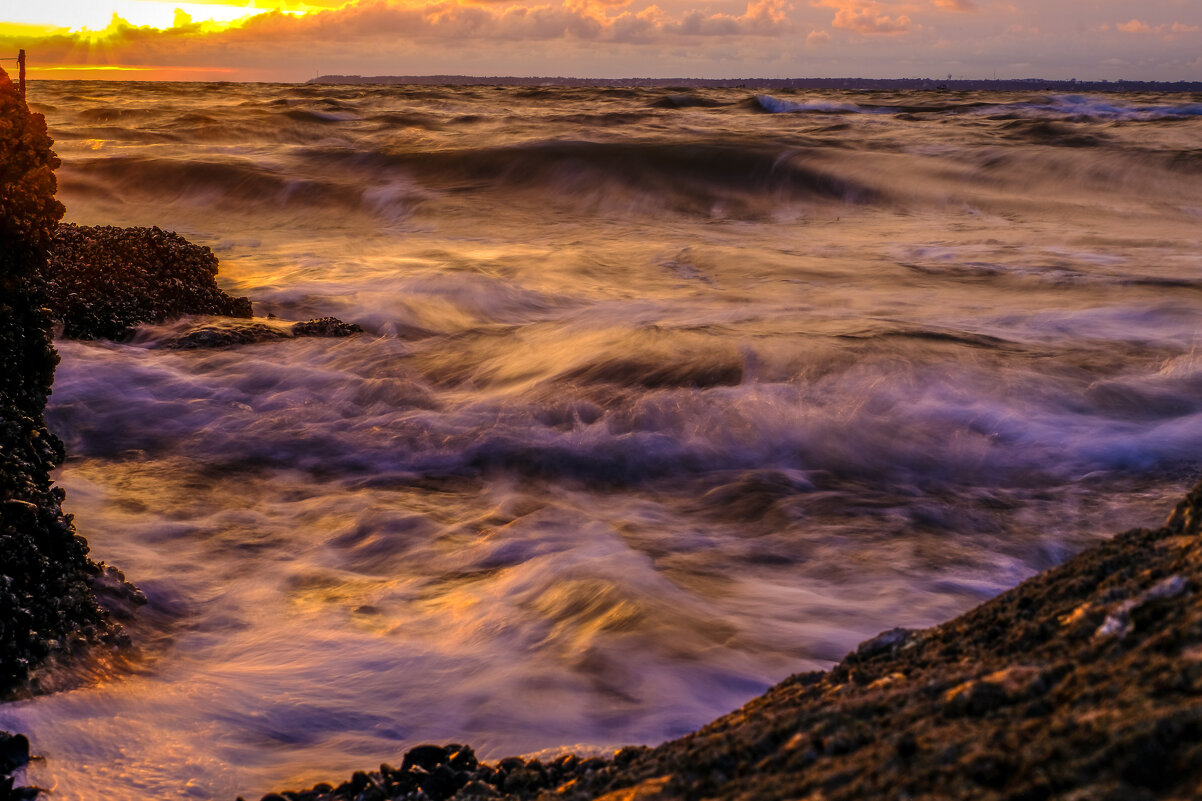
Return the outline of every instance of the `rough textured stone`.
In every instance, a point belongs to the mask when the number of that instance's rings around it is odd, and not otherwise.
[[[346,323],[334,317],[322,317],[303,322],[299,322],[292,325],[291,329],[294,336],[327,337],[344,337],[364,331],[358,324]]]
[[[184,350],[220,348],[305,337],[343,337],[362,332],[362,327],[347,323],[332,317],[326,317],[305,322],[285,323],[273,319],[266,322],[247,322],[227,319],[201,323],[162,342],[159,347]]]
[[[64,210],[54,198],[56,186],[53,170],[60,163],[52,151],[43,115],[31,113],[7,77],[0,71],[0,698],[25,688],[32,669],[54,658],[66,657],[93,644],[115,642],[121,635],[98,603],[89,582],[100,570],[88,557],[86,541],[76,535],[70,518],[61,511],[62,491],[52,486],[49,473],[64,459],[62,443],[46,429],[43,414],[57,361],[38,277],[44,268],[52,233]]]
[[[191,313],[246,318],[252,316],[249,299],[231,297],[218,288],[216,281],[218,261],[209,248],[191,243],[178,234],[155,228],[90,227],[64,223],[55,230],[50,256],[43,275],[47,306],[66,338],[122,340],[130,335],[134,326],[145,323],[159,323]]]

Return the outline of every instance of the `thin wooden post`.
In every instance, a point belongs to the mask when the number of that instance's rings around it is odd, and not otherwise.
[[[20,48],[18,58],[18,70],[19,76],[18,86],[21,97],[24,98],[26,94],[26,51]]]

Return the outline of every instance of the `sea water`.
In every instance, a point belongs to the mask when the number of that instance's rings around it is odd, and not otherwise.
[[[143,328],[131,342],[64,342],[48,419],[72,456],[56,477],[95,558],[119,566],[150,598],[136,633],[145,658],[134,670],[63,693],[0,706],[0,727],[27,732],[42,755],[30,776],[60,799],[228,799],[340,778],[425,742],[469,742],[486,758],[547,749],[659,742],[689,732],[794,672],[825,668],[882,628],[935,625],[1120,529],[1157,523],[1202,467],[1202,99],[1197,96],[674,90],[43,82],[30,85],[31,106],[45,113],[63,163],[57,174],[69,222],[174,229],[219,255],[222,287],[285,321],[333,314],[366,330],[345,340],[300,339],[190,352],[159,348],[183,323]]]

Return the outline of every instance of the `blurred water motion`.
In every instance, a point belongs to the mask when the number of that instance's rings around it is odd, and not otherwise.
[[[0,708],[0,725],[22,729],[49,758],[35,778],[65,798],[228,798],[314,782],[391,759],[416,742],[471,742],[487,757],[574,744],[654,743],[694,729],[793,672],[824,667],[882,628],[934,624],[1121,528],[1153,523],[1198,472],[1202,413],[1200,105],[1196,97],[702,92],[664,104],[665,91],[83,83],[37,85],[63,164],[58,177],[71,222],[163,226],[216,249],[225,287],[286,320],[333,314],[368,329],[350,340],[295,340],[208,351],[155,350],[174,326],[145,329],[129,344],[63,342],[51,422],[74,456],[59,478],[96,558],[121,566],[159,611],[175,615],[145,670],[118,682]]]

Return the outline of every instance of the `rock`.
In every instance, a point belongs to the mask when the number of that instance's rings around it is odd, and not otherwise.
[[[645,780],[634,786],[610,792],[598,797],[595,801],[655,801],[673,796],[664,792],[665,785],[670,781],[671,776],[663,776]]]
[[[218,348],[291,338],[292,334],[285,329],[262,323],[247,323],[239,324],[224,323],[201,325],[165,341],[159,345],[164,348],[184,350]]]
[[[299,322],[292,325],[291,329],[293,336],[330,337],[343,337],[362,332],[363,328],[356,324],[346,323],[334,317],[322,317],[303,322]]]
[[[326,317],[305,322],[289,324],[268,317],[266,321],[245,322],[237,319],[224,319],[201,322],[156,343],[155,347],[183,350],[219,348],[290,339],[297,337],[342,337],[361,332],[361,327],[330,317]]]
[[[1133,628],[1131,615],[1148,604],[1160,600],[1173,598],[1189,590],[1189,582],[1180,575],[1173,575],[1159,582],[1136,597],[1120,604],[1109,614],[1094,634],[1095,639],[1103,639],[1113,637],[1122,638],[1130,634]]]
[[[12,735],[6,732],[0,732],[0,801],[32,801],[41,793],[40,788],[16,786],[12,774],[26,766],[30,760],[29,741],[24,735]]]
[[[54,198],[56,186],[53,170],[58,166],[42,115],[31,113],[6,75],[0,70],[0,186],[0,578],[0,699],[29,689],[30,672],[52,661],[65,662],[86,646],[118,644],[121,632],[98,602],[91,584],[100,568],[89,560],[86,542],[76,535],[69,516],[62,513],[63,492],[53,486],[50,473],[65,458],[62,443],[46,428],[43,415],[58,358],[49,336],[50,321],[43,311],[42,277],[53,233],[64,210]]]
[[[859,645],[855,653],[859,659],[870,659],[881,654],[892,654],[901,648],[917,634],[915,630],[897,627],[883,632]]]
[[[218,261],[209,248],[192,243],[177,234],[154,228],[90,227],[63,223],[55,230],[50,257],[41,275],[45,289],[47,307],[66,338],[123,340],[131,337],[133,327],[145,323],[159,323],[193,313],[249,319],[252,307],[248,299],[231,297],[218,288],[216,281]]]
[[[0,732],[0,773],[9,774],[18,769],[22,768],[28,763],[30,756],[30,745],[28,739],[23,735],[19,734],[13,735],[7,732]]]
[[[420,788],[423,793],[435,801],[442,801],[454,795],[459,786],[467,782],[457,782],[456,774],[446,765],[439,765],[427,777],[420,782]]]
[[[474,751],[470,746],[460,746],[451,753],[448,759],[448,763],[454,770],[464,770],[471,771],[476,769],[479,764]]]
[[[59,223],[55,228],[49,258],[38,274],[44,294],[44,304],[65,338],[128,340],[138,325],[162,323],[192,314],[245,320],[253,316],[250,299],[230,297],[217,286],[218,261],[209,248],[189,242],[183,236],[157,228],[93,227]],[[231,319],[203,324],[161,343],[162,347],[181,349],[224,347],[295,337],[343,337],[362,332],[362,327],[329,316],[296,323],[234,323]]]
[[[417,746],[411,749],[404,755],[401,772],[405,772],[415,765],[427,771],[432,771],[447,761],[449,755],[447,749],[441,746],[427,744]]]
[[[474,779],[467,782],[459,791],[458,797],[468,799],[493,798],[498,796],[498,792],[487,783]]]
[[[1013,666],[993,673],[981,678],[963,682],[947,692],[944,697],[944,714],[952,717],[964,715],[980,715],[1007,704],[1018,702],[1042,691],[1044,687],[1041,669],[1029,666]]]

